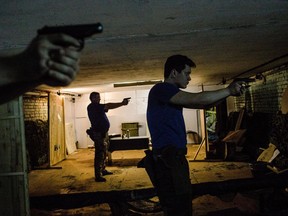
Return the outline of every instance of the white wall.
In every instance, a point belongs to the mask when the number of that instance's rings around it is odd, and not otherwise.
[[[121,123],[128,122],[139,122],[140,126],[139,131],[139,136],[150,136],[147,127],[146,118],[146,114],[148,95],[151,87],[147,87],[146,89],[141,88],[140,90],[136,88],[133,90],[130,89],[112,92],[100,93],[101,99],[101,103],[117,102],[121,102],[123,98],[127,97],[131,97],[130,103],[126,106],[111,110],[107,113],[110,123],[110,127],[109,134],[116,133],[121,134]],[[75,121],[76,135],[78,142],[78,148],[86,148],[93,145],[93,143],[87,135],[86,133],[86,129],[90,128],[90,123],[87,114],[87,107],[90,102],[89,98],[89,94],[84,94],[80,97],[76,98],[75,103]],[[186,126],[186,130],[191,130],[197,132],[201,137],[201,131],[199,131],[199,124],[197,116],[198,114],[197,110],[184,109],[183,113],[185,121]],[[189,87],[185,91],[197,92],[201,91],[201,87]]]
[[[64,104],[64,111],[65,119],[65,123],[71,123],[75,124],[75,102],[74,104],[71,97],[65,97]]]
[[[106,114],[110,122],[110,127],[109,134],[117,133],[120,134],[122,133],[121,128],[121,123],[128,122],[139,122],[140,127],[139,130],[139,135],[143,136],[147,135],[146,118],[147,99],[148,95],[149,89],[144,90],[134,90],[114,92],[100,93],[101,99],[101,103],[117,102],[121,102],[125,97],[131,97],[130,103],[126,106],[123,106],[116,109],[111,110]],[[79,148],[86,148],[90,145],[93,145],[93,143],[87,135],[86,133],[86,129],[90,128],[90,123],[87,114],[87,107],[90,102],[89,97],[90,93],[88,94],[83,94],[80,98],[76,98],[75,115],[75,120],[76,130]]]
[[[85,94],[84,93],[81,97],[76,99],[75,102],[75,121],[76,135],[78,143],[78,148],[86,148],[90,145],[93,145],[93,143],[90,139],[86,133],[86,131],[89,127],[90,129],[90,123],[87,116],[87,106],[89,103],[89,95]]]
[[[75,151],[76,149],[76,144],[77,140],[78,140],[76,136],[75,119],[75,101],[69,96],[70,97],[65,97],[64,104],[64,109],[65,127],[65,138],[66,146],[68,154],[69,154]]]

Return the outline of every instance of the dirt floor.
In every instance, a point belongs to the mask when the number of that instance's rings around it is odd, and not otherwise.
[[[54,167],[38,170],[34,170],[29,173],[29,185],[30,197],[34,197],[79,194],[90,192],[106,192],[152,188],[152,185],[144,169],[135,167],[144,155],[143,150],[116,151],[112,153],[112,157],[113,161],[112,165],[106,168],[114,174],[107,176],[107,182],[103,183],[95,182],[93,170],[94,149],[78,149],[76,152],[68,156],[67,159],[61,162]],[[205,160],[205,150],[202,148],[197,156],[197,160],[193,160],[196,152],[199,145],[188,145],[188,151],[187,158],[189,162],[191,178],[191,184],[199,184],[207,182],[219,182],[232,179],[253,178],[249,164],[245,162],[239,162],[209,161]],[[259,215],[260,208],[259,201],[259,194],[251,193],[234,193],[215,196],[206,194],[196,197],[193,201],[193,216],[215,215],[219,215],[223,216],[228,215]],[[46,215],[59,215],[104,216],[112,215],[111,211],[117,212],[114,206],[104,203],[100,204],[89,205],[67,209],[47,209],[35,206],[31,208],[31,216]],[[157,196],[150,199],[125,203],[125,207],[130,208],[130,212],[124,215],[163,215],[159,207]]]

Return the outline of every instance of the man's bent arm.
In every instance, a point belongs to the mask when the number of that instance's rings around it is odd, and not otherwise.
[[[77,49],[80,45],[78,41],[71,36],[58,34],[58,35],[41,36],[34,38],[26,49],[16,54],[9,53],[1,54],[0,59],[0,72],[1,76],[0,85],[0,104],[4,103],[42,84],[46,84],[52,86],[66,86],[73,81],[78,71],[78,60],[80,56],[80,51]],[[65,47],[57,45],[59,41],[67,44]],[[53,57],[49,54],[54,53]]]

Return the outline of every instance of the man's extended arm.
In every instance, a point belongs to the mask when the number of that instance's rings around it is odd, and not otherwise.
[[[186,108],[199,109],[204,109],[213,106],[222,100],[228,97],[229,96],[238,96],[242,94],[245,90],[246,89],[242,86],[243,82],[233,82],[226,88],[218,90],[212,91],[205,91],[198,93],[192,93],[188,92],[180,91],[170,99],[170,102],[177,105],[180,105]]]
[[[105,108],[104,109],[108,111],[109,109],[113,109],[123,106],[127,105],[129,102],[130,98],[124,98],[122,102],[116,103],[109,103],[105,104]]]

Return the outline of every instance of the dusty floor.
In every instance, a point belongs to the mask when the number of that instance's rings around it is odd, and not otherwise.
[[[144,155],[143,150],[116,151],[112,153],[112,157],[113,161],[112,165],[106,168],[114,173],[106,177],[107,182],[103,183],[95,182],[93,172],[94,149],[80,149],[68,156],[68,158],[50,169],[36,170],[31,171],[29,175],[29,189],[31,197],[38,197],[47,195],[68,194],[91,192],[101,192],[119,190],[132,190],[152,187],[151,183],[144,169],[135,167],[137,163]],[[189,162],[191,178],[191,183],[196,184],[206,182],[210,182],[253,177],[248,163],[242,162],[210,162],[203,160],[205,157],[205,151],[203,147],[197,157],[197,161],[192,161],[199,145],[189,145],[189,150],[187,156]],[[195,216],[208,215],[251,215],[244,212],[255,212],[259,207],[257,202],[244,194],[234,193],[219,197],[209,195],[205,195],[198,197],[193,200],[193,212]],[[79,208],[46,210],[35,208],[31,209],[31,215],[81,215],[85,216],[92,215],[106,216],[111,215],[110,205],[106,204],[99,204]],[[131,214],[132,215],[163,215],[162,212],[153,213]],[[153,203],[157,202],[157,197],[155,197]]]

